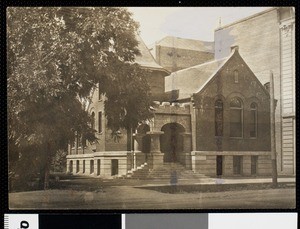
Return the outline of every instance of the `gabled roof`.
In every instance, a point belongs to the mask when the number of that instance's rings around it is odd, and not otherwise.
[[[191,50],[205,52],[214,53],[214,42],[210,42],[198,40],[181,38],[177,37],[169,36],[167,36],[162,39],[156,42],[155,45],[160,45],[160,46],[176,48],[181,49]]]
[[[179,90],[179,95],[177,99],[180,100],[184,99],[189,98],[195,93],[200,91],[213,77],[224,65],[234,54],[237,51],[233,51],[231,55],[225,58],[208,62],[198,65],[185,69],[174,72],[170,75],[165,78],[165,93],[174,90]]]
[[[139,35],[137,35],[136,38],[139,43],[138,47],[140,51],[141,55],[137,55],[135,61],[135,62],[139,64],[143,67],[147,68],[151,68],[164,71],[168,72],[164,68],[157,63],[147,47]]]

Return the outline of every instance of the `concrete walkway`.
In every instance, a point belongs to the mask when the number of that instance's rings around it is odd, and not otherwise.
[[[247,184],[268,183],[272,183],[272,178],[210,178],[206,177],[208,178],[192,179],[179,179],[177,183],[177,185],[204,185],[223,184]],[[148,179],[150,180],[131,180],[128,183],[129,186],[155,186],[166,185],[170,185],[170,180],[168,179],[152,179],[154,180]],[[281,177],[283,178],[278,178],[278,183],[295,183],[297,178],[293,177]],[[115,185],[118,185],[118,180],[112,180],[111,183],[115,183]]]

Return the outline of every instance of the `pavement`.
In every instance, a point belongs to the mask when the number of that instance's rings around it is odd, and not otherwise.
[[[57,186],[49,190],[42,190],[26,192],[9,193],[9,209],[105,209],[109,210],[118,209],[153,210],[162,209],[166,210],[177,209],[268,209],[272,208],[285,209],[291,209],[295,208],[296,198],[295,177],[284,177],[278,178],[278,188],[270,188],[272,178],[228,178],[224,179],[216,178],[205,178],[197,180],[193,180],[179,179],[177,187],[183,191],[172,193],[162,191],[171,187],[169,179],[151,180],[119,179],[107,179],[73,176],[71,179],[61,180]]]
[[[244,184],[265,183],[272,183],[272,178],[202,178],[197,180],[193,179],[179,179],[177,185],[204,185],[223,184]],[[154,179],[156,180],[137,180],[136,184],[141,183],[139,186],[151,186],[166,185],[170,185],[170,181],[166,179],[162,180]],[[279,183],[295,183],[297,178],[293,177],[284,177],[282,178],[278,178],[277,181]]]

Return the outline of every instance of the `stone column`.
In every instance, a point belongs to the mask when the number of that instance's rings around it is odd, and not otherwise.
[[[192,142],[192,134],[190,133],[180,133],[183,139],[183,151],[179,156],[180,162],[185,165],[185,167],[190,169],[192,168],[191,164],[191,160]]]
[[[132,135],[134,136],[134,151],[142,151],[142,143],[143,137],[146,135],[144,134],[136,134]]]
[[[155,168],[160,166],[164,163],[163,162],[164,153],[161,153],[160,148],[160,135],[164,133],[165,132],[159,131],[150,131],[146,133],[148,134],[146,135],[150,135],[151,139],[151,143],[149,159],[148,159],[150,167],[151,168]]]

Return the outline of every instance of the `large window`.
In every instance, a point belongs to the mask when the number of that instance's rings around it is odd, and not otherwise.
[[[232,98],[230,102],[230,137],[243,137],[243,107],[242,102],[239,98],[235,97],[236,98]]]
[[[256,138],[257,136],[257,105],[256,103],[252,103],[250,106],[250,137],[252,138]]]
[[[95,129],[95,114],[93,111],[91,115],[92,117],[91,124],[91,128],[94,129]]]
[[[217,100],[215,103],[215,136],[223,136],[223,104],[222,100]]]

